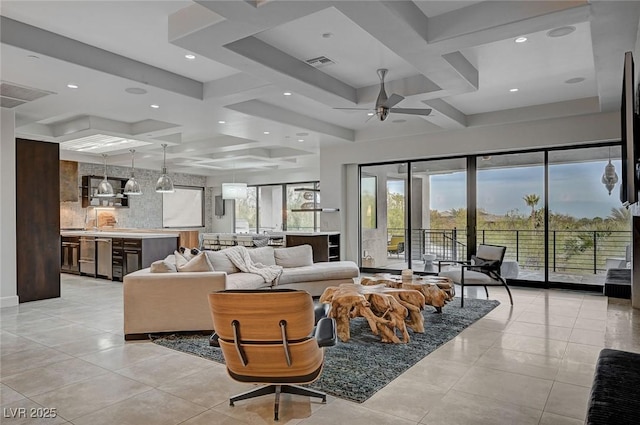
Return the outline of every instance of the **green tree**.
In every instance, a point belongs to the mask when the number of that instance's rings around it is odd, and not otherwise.
[[[405,198],[403,194],[394,192],[387,192],[387,229],[395,229],[391,231],[396,233],[405,228]]]
[[[535,209],[540,200],[540,196],[536,194],[531,194],[524,196],[523,199],[527,206],[531,207],[531,213],[530,217],[531,221],[531,226],[532,228],[536,228],[536,209]]]

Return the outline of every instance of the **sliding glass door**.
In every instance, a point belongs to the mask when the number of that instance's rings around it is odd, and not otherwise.
[[[410,248],[407,236],[408,232],[406,221],[408,200],[407,167],[406,162],[389,165],[362,166],[361,171],[360,183],[361,191],[360,202],[361,250],[362,256],[361,263],[363,267],[397,271],[407,268],[409,259],[407,253]]]
[[[412,269],[414,273],[435,271],[433,265],[438,260],[465,260],[482,244],[505,245],[507,249],[502,272],[507,279],[561,286],[603,285],[606,271],[612,268],[625,268],[630,260],[631,227],[629,211],[619,202],[621,146],[614,145],[515,153],[471,156],[456,158],[360,166],[360,210],[361,266],[374,271]]]
[[[422,272],[437,272],[437,260],[465,260],[467,255],[467,202],[466,185],[467,175],[465,158],[448,159],[416,162],[411,164],[411,214],[410,225],[412,270]]]
[[[484,156],[476,158],[477,176],[476,240],[478,244],[493,244],[507,247],[502,271],[506,278],[545,281],[545,227],[544,152]]]
[[[626,268],[629,260],[629,248],[631,241],[630,225],[631,215],[629,210],[621,206],[619,198],[619,180],[616,184],[612,178],[609,188],[603,183],[603,175],[611,157],[611,166],[619,177],[621,173],[620,146],[550,151],[549,156],[549,280],[562,283],[603,285],[605,272],[609,268]]]

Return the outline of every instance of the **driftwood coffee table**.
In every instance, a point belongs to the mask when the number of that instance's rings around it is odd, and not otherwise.
[[[362,284],[344,284],[337,287],[329,287],[323,293],[319,301],[331,305],[329,316],[336,320],[338,337],[345,343],[350,339],[350,318],[365,317],[374,335],[381,335],[381,342],[406,343],[410,341],[407,327],[415,332],[424,333],[424,318],[422,314],[425,304],[433,306],[438,313],[442,313],[442,307],[449,301],[453,299],[454,293],[454,285],[448,278],[434,277],[415,277],[410,280],[403,280],[395,276],[387,274],[383,274],[361,279]],[[396,335],[397,330],[402,336],[402,340]]]
[[[414,276],[410,279],[402,279],[400,276],[384,273],[382,274],[377,274],[372,277],[366,277],[362,278],[362,285],[370,285],[383,284],[389,287],[419,290],[425,297],[425,304],[434,307],[438,313],[442,313],[442,307],[448,302],[452,300],[455,294],[455,287],[451,279],[447,277],[431,276]]]
[[[367,321],[374,335],[380,335],[382,342],[403,343],[409,342],[408,326],[415,332],[424,333],[424,319],[421,312],[425,304],[424,295],[419,291],[411,289],[391,288],[383,284],[379,285],[343,284],[337,287],[330,287],[326,289],[320,298],[320,302],[331,304],[329,316],[336,320],[338,337],[345,343],[350,339],[349,322],[351,318],[364,317]],[[402,340],[395,334],[398,330],[402,336]]]

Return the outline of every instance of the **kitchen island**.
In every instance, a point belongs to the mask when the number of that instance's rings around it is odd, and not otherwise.
[[[149,266],[154,261],[164,258],[175,251],[178,247],[179,232],[116,231],[118,230],[77,230],[61,231],[62,249],[62,271],[95,277],[121,281],[124,275]]]

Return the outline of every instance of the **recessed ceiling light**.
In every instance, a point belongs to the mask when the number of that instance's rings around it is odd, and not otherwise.
[[[218,123],[220,124],[224,124],[227,122],[223,120],[219,120]]]
[[[581,83],[579,82],[585,81],[585,78],[583,77],[576,77],[569,79],[565,81],[565,83],[570,84]]]
[[[186,54],[185,57],[187,60],[192,60],[196,59],[196,56],[192,54]]]
[[[508,91],[512,92],[516,92],[520,90],[517,88],[512,88]]]
[[[156,109],[158,109],[160,106],[156,104],[151,104],[150,107]]]
[[[372,112],[367,113],[368,116],[372,116],[375,114]]]
[[[137,87],[129,87],[131,88],[126,88],[125,91],[126,92],[130,94],[140,95],[148,93],[147,92],[147,90]]]
[[[67,84],[67,87],[71,89],[77,89],[80,87],[77,85],[72,83],[68,83],[70,84]]]
[[[290,96],[293,94],[290,92],[284,92],[283,95],[286,96]]]
[[[523,36],[516,38],[514,41],[517,43],[523,43],[527,41],[527,37],[524,37]]]
[[[271,133],[269,131],[265,131],[264,130],[263,134],[267,135]]]
[[[550,37],[554,38],[561,37],[565,36],[575,31],[576,28],[573,26],[566,26],[562,27],[556,28],[547,32],[547,36]]]
[[[304,142],[304,139],[298,139],[298,142]]]

